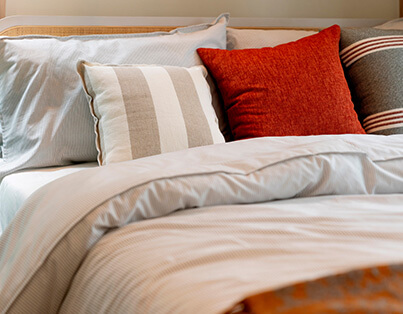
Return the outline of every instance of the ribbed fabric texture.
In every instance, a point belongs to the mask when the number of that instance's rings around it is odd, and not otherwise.
[[[286,137],[264,138],[207,146],[83,170],[56,180],[36,192],[25,204],[0,239],[0,313],[57,313],[62,309],[69,313],[128,313],[213,313],[265,286],[276,287],[372,263],[386,263],[403,259],[403,237],[401,207],[403,196],[403,136],[387,137],[350,135],[346,136]]]
[[[403,134],[403,30],[385,30],[369,28],[362,28],[358,29],[343,29],[341,36],[341,50],[340,55],[346,69],[346,73],[355,99],[356,107],[362,121],[364,129],[368,133],[387,135],[394,134]]]
[[[91,109],[96,122],[98,160],[101,165],[180,150],[188,148],[226,142],[218,127],[218,121],[213,108],[209,86],[206,80],[207,72],[203,66],[188,68],[167,66],[125,65],[106,65],[80,62],[77,67],[83,81],[84,87],[89,96]]]
[[[304,38],[297,41],[271,48],[234,50],[230,51],[215,49],[198,49],[199,54],[208,69],[215,79],[222,94],[232,133],[235,139],[241,139],[264,136],[312,135],[325,134],[364,133],[354,110],[349,89],[344,76],[339,56],[340,27],[333,26],[317,34]]]
[[[0,113],[4,144],[3,156],[6,162],[0,168],[0,181],[4,175],[20,169],[68,164],[74,162],[95,161],[97,155],[93,119],[88,108],[88,103],[76,70],[76,61],[85,59],[94,62],[123,64],[158,64],[189,67],[202,64],[196,52],[197,47],[226,48],[226,26],[229,15],[222,15],[213,24],[204,24],[183,28],[167,33],[80,36],[62,37],[40,36],[8,37],[0,38]]]

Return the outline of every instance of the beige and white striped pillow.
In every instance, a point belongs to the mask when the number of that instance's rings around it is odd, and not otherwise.
[[[206,80],[207,72],[203,66],[197,66],[189,68],[170,66],[146,65],[105,65],[80,61],[77,67],[90,103],[90,108],[95,120],[95,126],[97,137],[98,161],[100,165],[128,160],[200,146],[225,142],[224,138],[219,129],[216,115],[211,102],[210,88]]]

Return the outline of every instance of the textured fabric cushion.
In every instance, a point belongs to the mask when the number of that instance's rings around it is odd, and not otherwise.
[[[102,165],[194,147],[224,142],[212,104],[209,86],[206,80],[207,72],[203,65],[189,68],[167,66],[139,65],[106,65],[84,62],[80,62],[77,68],[83,81],[84,87],[89,96],[90,106],[96,122],[98,157],[98,162]]]
[[[367,133],[381,134],[385,135],[396,134],[403,134],[403,30],[382,30],[370,28],[361,28],[359,29],[343,29],[341,39],[341,57],[346,69],[346,74],[351,87],[356,105],[356,109],[359,113],[360,118]]]
[[[278,45],[286,43],[300,39],[304,37],[318,33],[317,31],[295,30],[265,30],[245,29],[241,29],[227,28],[227,50],[240,49],[253,48],[274,47]]]
[[[364,133],[355,113],[348,86],[344,76],[339,57],[339,48],[340,28],[336,25],[316,34],[302,39],[298,41],[270,48],[235,50],[229,51],[217,49],[198,49],[198,53],[209,70],[216,80],[224,100],[225,109],[228,115],[231,130],[235,139],[241,139],[263,136],[307,135],[353,133]]]
[[[0,180],[6,174],[19,169],[31,167],[40,167],[96,160],[95,136],[93,128],[93,119],[88,109],[88,105],[76,68],[77,61],[81,59],[104,63],[134,63],[159,64],[190,67],[202,63],[195,50],[199,47],[226,48],[226,26],[229,15],[223,15],[212,24],[204,24],[182,28],[168,33],[78,36],[66,37],[30,36],[0,39],[0,112],[2,119],[4,145],[3,156],[7,162],[0,168]]]

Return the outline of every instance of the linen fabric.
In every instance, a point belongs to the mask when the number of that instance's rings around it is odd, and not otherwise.
[[[88,169],[55,180],[32,195],[0,238],[0,312],[21,313],[75,313],[102,312],[107,308],[110,313],[222,313],[235,302],[250,294],[368,266],[403,262],[403,219],[401,207],[403,199],[403,134],[388,137],[371,135],[328,136],[260,138],[202,147]]]
[[[210,90],[206,80],[207,72],[203,65],[189,68],[167,66],[143,65],[106,65],[90,63],[82,61],[77,66],[86,91],[89,95],[91,110],[95,118],[97,138],[98,160],[100,165],[139,158],[194,147],[225,142],[218,126],[218,121],[212,106]]]
[[[199,54],[208,69],[215,79],[222,94],[232,133],[235,139],[241,139],[264,136],[314,135],[323,134],[364,133],[355,112],[350,93],[339,58],[339,50],[340,28],[335,25],[318,33],[294,42],[270,48],[233,50],[229,51],[217,49],[198,49]]]
[[[296,30],[288,29],[284,30],[268,29],[270,30],[243,29],[227,28],[227,50],[239,49],[254,48],[273,47],[290,42],[295,41],[304,37],[318,33],[318,31]]]
[[[356,109],[360,116],[364,128],[367,133],[382,134],[382,135],[399,134],[403,134],[403,30],[383,30],[371,28],[360,28],[358,29],[343,29],[341,39],[341,49],[340,56],[346,70],[346,75],[351,87],[354,97],[356,105]]]
[[[177,29],[173,31],[142,34],[101,35],[61,37],[43,36],[4,37],[0,39],[0,117],[3,130],[3,157],[5,162],[0,169],[0,180],[7,174],[20,169],[68,164],[74,162],[95,161],[97,154],[93,124],[93,119],[88,109],[88,104],[76,70],[77,61],[84,59],[95,62],[108,63],[137,63],[170,65],[190,67],[202,63],[196,52],[197,47],[226,48],[226,27],[229,15],[224,14],[211,24],[203,24]]]

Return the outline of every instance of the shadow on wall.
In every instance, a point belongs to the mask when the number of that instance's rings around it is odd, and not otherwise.
[[[264,1],[260,0],[224,0],[220,1],[212,0],[173,0],[174,5],[166,6],[164,0],[144,1],[132,1],[120,0],[116,1],[98,0],[98,5],[94,7],[92,0],[73,0],[69,1],[57,0],[8,0],[0,0],[0,17],[15,15],[35,15],[106,16],[177,16],[181,17],[198,16],[215,16],[222,12],[230,12],[232,17],[289,18],[366,18],[393,19],[402,15],[403,0],[350,0],[328,1],[308,0],[304,1],[296,0],[287,0],[283,1],[269,0]]]

